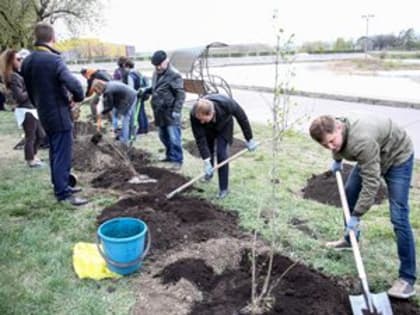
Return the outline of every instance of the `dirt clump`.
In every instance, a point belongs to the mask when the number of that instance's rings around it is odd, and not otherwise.
[[[313,174],[309,180],[308,178],[307,184],[302,190],[303,194],[303,198],[307,199],[311,199],[328,205],[332,205],[338,207],[342,207],[336,179],[335,175],[331,171],[327,171],[323,173],[318,175]],[[387,196],[387,190],[385,185],[381,184],[381,186],[375,198],[375,204],[381,204]],[[343,163],[343,169],[342,173],[343,181],[345,182],[354,166]]]
[[[138,167],[144,162],[140,160],[135,160],[133,163],[138,174],[147,176],[151,179],[157,180],[155,182],[135,184],[129,183],[129,180],[134,176],[126,167],[122,167],[119,165],[115,167],[110,167],[92,180],[92,186],[96,188],[109,188],[122,191],[133,191],[164,196],[188,181],[188,179],[181,175],[170,171],[166,169],[150,166]]]

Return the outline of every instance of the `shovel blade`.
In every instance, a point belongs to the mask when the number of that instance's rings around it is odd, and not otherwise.
[[[375,307],[377,312],[372,314],[377,315],[393,315],[392,309],[388,295],[384,292],[376,294],[370,294],[370,297],[374,307]],[[353,315],[370,315],[367,309],[366,303],[363,295],[349,295]]]

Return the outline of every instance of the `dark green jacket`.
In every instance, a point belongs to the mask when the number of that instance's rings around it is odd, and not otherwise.
[[[345,127],[343,131],[343,147],[339,153],[333,154],[333,158],[337,160],[345,159],[351,161],[356,161],[360,169],[360,173],[362,180],[362,188],[358,200],[354,209],[355,215],[362,215],[373,205],[375,197],[380,186],[380,177],[386,173],[392,165],[399,165],[406,161],[413,153],[413,145],[411,140],[405,130],[394,123],[391,119],[371,116],[360,118],[338,118],[344,123]]]

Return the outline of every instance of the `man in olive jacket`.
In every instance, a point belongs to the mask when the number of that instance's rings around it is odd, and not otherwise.
[[[351,248],[349,243],[348,232],[351,228],[359,237],[359,223],[361,216],[365,214],[373,204],[375,196],[380,186],[380,177],[384,178],[387,185],[391,220],[396,237],[399,260],[400,258],[399,278],[388,291],[389,295],[399,298],[408,298],[416,294],[414,287],[416,276],[416,260],[414,238],[409,219],[409,189],[413,171],[414,151],[412,142],[405,130],[398,126],[390,119],[371,116],[360,118],[336,118],[329,116],[320,116],[311,123],[310,130],[311,137],[326,148],[332,151],[334,161],[331,168],[333,172],[340,171],[342,159],[357,162],[346,182],[345,190],[352,218],[347,223],[345,237],[337,242],[331,242],[326,245],[336,249],[346,249]]]
[[[233,141],[234,118],[236,119],[241,129],[246,140],[247,148],[251,151],[255,150],[257,145],[253,139],[252,130],[247,115],[238,103],[233,99],[221,94],[211,94],[199,99],[194,105],[191,111],[190,116],[191,125],[194,137],[201,156],[204,161],[205,180],[209,181],[212,177],[213,173],[214,157],[215,146],[217,147],[216,151],[217,161],[219,164],[227,159],[229,155],[228,147]],[[219,191],[218,197],[222,199],[226,197],[228,193],[229,164],[226,164],[218,169]]]
[[[41,123],[48,136],[50,149],[49,154],[52,181],[56,198],[60,201],[66,201],[77,206],[87,203],[87,200],[74,196],[80,189],[70,187],[69,183],[72,155],[72,134],[73,125],[71,115],[71,107],[73,103],[82,101],[84,97],[82,85],[76,77],[72,75],[57,51],[51,47],[55,42],[55,33],[53,27],[46,23],[38,23],[35,27],[35,44],[34,51],[24,61],[22,67],[22,73],[30,100],[37,109]]]
[[[185,98],[184,84],[181,75],[170,64],[167,55],[164,51],[160,50],[154,53],[150,62],[156,67],[152,77],[152,87],[145,90],[143,100],[148,94],[152,94],[151,102],[155,120],[155,124],[159,129],[159,136],[166,149],[166,153],[165,157],[162,161],[167,162],[171,162],[175,168],[181,168],[183,161],[183,157],[181,133],[181,114],[182,108]]]

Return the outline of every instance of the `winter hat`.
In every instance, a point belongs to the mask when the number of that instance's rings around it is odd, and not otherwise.
[[[26,49],[21,49],[20,51],[16,53],[17,57],[21,58],[22,60],[27,57],[30,53],[30,51]]]
[[[155,66],[157,66],[161,64],[167,57],[167,53],[162,50],[157,50],[159,51],[154,52],[151,59],[151,63]]]

